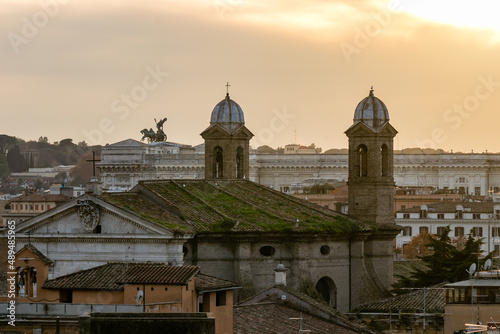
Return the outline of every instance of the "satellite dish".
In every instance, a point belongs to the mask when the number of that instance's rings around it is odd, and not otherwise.
[[[136,297],[136,301],[137,303],[141,303],[143,300],[143,290],[139,290],[137,293]]]
[[[472,263],[469,268],[468,273],[471,275],[473,275],[476,270],[476,264],[474,263]]]
[[[490,259],[486,260],[486,261],[484,265],[484,269],[487,270],[491,267],[492,263],[491,259]]]

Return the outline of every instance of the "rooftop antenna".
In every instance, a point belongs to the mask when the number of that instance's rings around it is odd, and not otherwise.
[[[302,329],[303,320],[302,313],[301,311],[300,313],[300,317],[298,318],[288,318],[291,320],[300,320],[299,327],[299,334],[305,332],[311,332],[310,330],[306,330]]]

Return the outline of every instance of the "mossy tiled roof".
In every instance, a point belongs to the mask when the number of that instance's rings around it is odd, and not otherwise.
[[[430,287],[414,290],[408,293],[388,298],[374,302],[360,305],[355,308],[351,313],[416,313],[422,313],[425,307],[426,313],[437,313],[439,314],[444,312],[445,294],[444,283]]]
[[[173,231],[193,233],[216,232],[326,232],[340,234],[346,234],[371,229],[360,222],[312,203],[279,192],[250,181],[242,180],[207,181],[203,180],[166,180],[164,181],[141,181],[130,193],[114,194],[110,193],[101,195],[103,199],[150,221],[158,223]]]

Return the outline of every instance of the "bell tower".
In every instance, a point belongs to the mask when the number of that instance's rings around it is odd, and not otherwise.
[[[231,100],[227,92],[225,99],[218,103],[213,110],[211,116],[210,126],[200,134],[205,141],[205,179],[209,180],[214,179],[244,179],[249,177],[249,142],[253,135],[244,125],[244,115],[242,109],[235,101]]]
[[[394,225],[393,203],[395,183],[393,173],[393,140],[397,132],[389,122],[389,116],[387,108],[383,102],[375,96],[372,88],[368,96],[359,103],[355,111],[353,125],[345,132],[349,140],[348,201],[348,214],[355,218],[378,225]]]

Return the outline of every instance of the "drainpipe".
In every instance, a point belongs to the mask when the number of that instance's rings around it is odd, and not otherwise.
[[[352,261],[351,252],[352,240],[352,236],[349,240],[349,279],[349,310],[351,310],[351,301],[352,297],[351,295],[352,285],[352,277],[351,279],[352,273]]]

